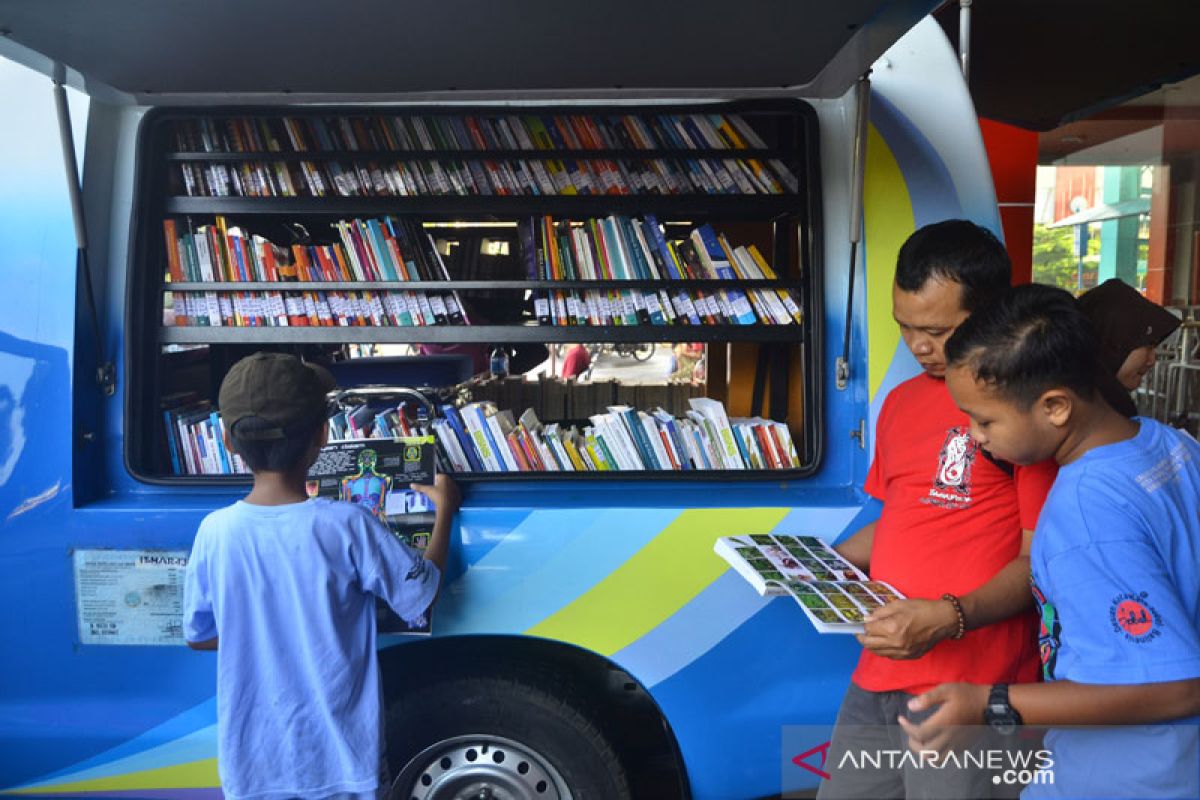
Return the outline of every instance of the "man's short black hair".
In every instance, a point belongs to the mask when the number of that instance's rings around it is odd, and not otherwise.
[[[228,433],[233,449],[245,462],[247,467],[253,472],[267,471],[286,472],[302,466],[306,468],[310,465],[300,464],[324,424],[324,420],[295,424],[284,429],[284,437],[267,439],[253,438],[254,432],[275,428],[275,423],[258,417],[246,417],[237,422]]]
[[[967,220],[953,219],[927,225],[911,234],[899,251],[895,276],[896,285],[905,292],[919,292],[930,279],[949,280],[962,286],[961,305],[967,311],[972,312],[1010,286],[1012,272],[1011,261],[1002,243],[989,230]]]
[[[981,380],[1026,410],[1048,389],[1066,386],[1084,399],[1091,398],[1095,393],[1100,369],[1095,335],[1091,324],[1068,292],[1054,287],[1032,284],[1009,289],[987,306],[973,313],[946,342],[945,351],[948,367],[966,366]]]

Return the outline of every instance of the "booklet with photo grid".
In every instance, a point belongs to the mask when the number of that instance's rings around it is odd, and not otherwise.
[[[818,537],[780,534],[755,534],[751,535],[721,537],[713,549],[762,595],[791,595],[820,633],[862,633],[864,618],[874,609],[904,596],[889,584],[871,579],[843,558]]]

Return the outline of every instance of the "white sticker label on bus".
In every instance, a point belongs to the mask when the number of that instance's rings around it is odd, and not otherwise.
[[[184,645],[182,629],[182,608],[185,571],[189,553],[185,551],[117,550],[75,550],[73,554],[77,614],[80,643],[85,644],[114,645]]]

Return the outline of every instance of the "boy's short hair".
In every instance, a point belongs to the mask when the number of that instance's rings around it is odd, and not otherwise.
[[[1029,408],[1047,389],[1066,386],[1084,399],[1091,398],[1095,394],[1099,372],[1096,341],[1091,324],[1068,292],[1054,287],[1032,284],[1009,289],[987,306],[973,313],[946,342],[945,353],[948,367],[967,366],[981,380],[1022,408]]]
[[[918,292],[932,279],[950,280],[962,286],[961,305],[971,313],[1010,286],[1012,270],[1010,259],[1004,246],[989,230],[967,220],[953,219],[927,225],[911,234],[899,251],[895,276],[896,285],[906,292]]]
[[[296,467],[327,419],[327,394],[336,386],[332,376],[320,366],[305,363],[293,356],[280,353],[260,352],[238,361],[226,374],[219,391],[220,412],[234,449],[252,471],[283,471]]]

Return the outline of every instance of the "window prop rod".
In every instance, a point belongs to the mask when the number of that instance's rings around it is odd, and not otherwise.
[[[92,334],[96,351],[96,382],[106,396],[112,396],[115,392],[115,365],[107,359],[103,347],[90,267],[87,254],[88,242],[72,128],[64,84],[60,79],[53,79],[53,90],[69,196],[74,226],[77,251],[76,263],[77,273],[83,281],[87,305],[91,320]]]
[[[870,82],[868,70],[857,82],[855,130],[854,134],[849,223],[850,258],[848,280],[848,293],[842,355],[836,361],[836,386],[839,391],[847,389],[850,377],[850,349],[853,320],[853,302],[855,290],[856,257],[862,237],[863,217],[863,195],[869,114]]]

